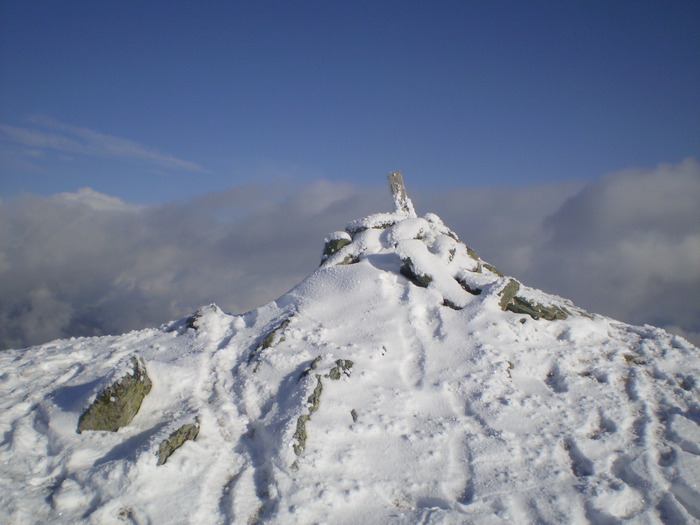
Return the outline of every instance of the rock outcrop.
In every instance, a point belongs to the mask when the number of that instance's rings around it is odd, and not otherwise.
[[[151,391],[152,383],[147,373],[144,361],[135,356],[130,359],[131,368],[127,371],[125,375],[100,392],[92,403],[80,417],[77,429],[78,434],[87,430],[98,431],[115,431],[129,424],[137,413],[145,396]]]
[[[525,298],[517,295],[520,288],[520,282],[510,278],[499,294],[500,298],[499,305],[503,311],[509,311],[518,314],[524,314],[528,315],[534,319],[557,320],[561,320],[565,319],[571,314],[564,306],[550,305],[545,305]]]
[[[160,444],[156,455],[158,456],[157,465],[165,464],[167,460],[177,449],[183,445],[185,441],[194,440],[198,435],[200,427],[198,422],[183,425],[176,430],[165,440]]]

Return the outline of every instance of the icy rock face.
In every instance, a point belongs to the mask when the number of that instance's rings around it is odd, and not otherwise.
[[[135,356],[130,359],[131,368],[125,375],[98,394],[96,398],[84,413],[80,417],[77,430],[78,434],[87,430],[98,431],[115,431],[129,424],[138,411],[144,398],[151,391],[152,383],[147,373],[143,360]]]

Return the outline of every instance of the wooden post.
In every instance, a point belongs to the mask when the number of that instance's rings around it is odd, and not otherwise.
[[[388,181],[396,207],[396,212],[406,214],[412,217],[416,217],[412,202],[407,195],[401,171],[393,171],[388,174]]]

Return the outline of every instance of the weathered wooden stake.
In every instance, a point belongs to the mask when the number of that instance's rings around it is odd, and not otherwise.
[[[388,174],[388,181],[395,203],[397,212],[406,214],[412,217],[416,217],[412,202],[407,195],[401,171],[393,171]]]

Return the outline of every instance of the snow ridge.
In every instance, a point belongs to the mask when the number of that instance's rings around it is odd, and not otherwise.
[[[685,523],[700,519],[700,410],[697,379],[700,375],[699,350],[681,338],[650,326],[634,327],[580,309],[567,300],[525,286],[484,261],[432,213],[421,218],[398,212],[368,216],[327,237],[321,266],[283,297],[244,315],[228,315],[212,304],[181,320],[160,327],[113,337],[73,339],[0,354],[0,521],[8,523],[504,523],[613,523],[625,520],[653,523]],[[153,385],[132,422],[115,432],[76,432],[79,416],[110,379],[119,376],[134,355],[144,362]],[[177,428],[197,420],[200,429],[196,439],[186,441],[163,465],[157,465],[158,446]]]

